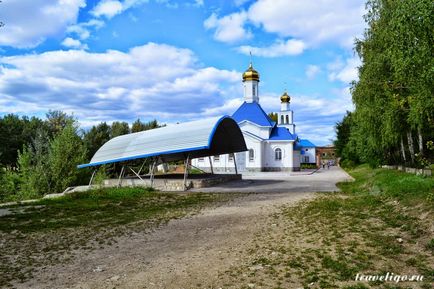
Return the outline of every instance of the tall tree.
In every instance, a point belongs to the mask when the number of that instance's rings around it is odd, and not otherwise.
[[[278,121],[277,117],[278,119],[278,114],[276,113],[271,112],[271,113],[268,114],[268,115],[274,122],[278,122]]]
[[[26,117],[20,117],[11,113],[0,118],[0,166],[16,167],[17,163],[18,151],[31,142],[36,136],[38,130],[47,130],[46,123],[40,119],[35,117],[30,118]]]
[[[51,136],[54,136],[61,132],[67,125],[75,122],[75,120],[73,116],[63,112],[64,111],[56,110],[50,110],[46,115],[46,117]]]
[[[51,192],[60,193],[69,186],[77,184],[80,172],[77,169],[77,165],[84,163],[86,159],[86,149],[81,138],[78,135],[78,127],[73,123],[68,123],[58,135],[53,140],[50,144],[50,152],[48,161],[51,173]]]
[[[434,25],[432,13],[434,4],[431,0],[410,0],[406,1],[386,0],[368,0],[367,5],[367,12],[365,19],[369,27],[365,32],[364,39],[357,41],[356,50],[362,60],[362,65],[359,70],[359,81],[352,86],[352,94],[355,107],[354,120],[357,124],[351,133],[351,137],[361,160],[376,165],[380,163],[401,163],[410,160],[414,163],[416,159],[416,150],[419,155],[423,154],[425,140],[432,139],[434,128],[433,68],[433,29]],[[416,139],[418,146],[414,145]]]
[[[143,123],[140,119],[137,119],[132,125],[131,132],[138,132],[152,129],[157,128],[162,126],[155,120],[155,119],[151,121]]]
[[[130,133],[130,131],[129,126],[127,122],[120,122],[116,121],[112,123],[111,128],[111,133],[110,137],[113,138],[118,136],[123,135]]]
[[[50,150],[50,139],[46,130],[39,129],[35,138],[26,146],[22,150],[19,154],[18,158],[20,181],[19,193],[23,199],[39,197],[47,193],[51,193],[51,178],[50,176],[51,168],[48,162]]]
[[[103,144],[110,140],[112,133],[111,128],[106,122],[102,122],[96,126],[94,126],[86,133],[85,134],[83,139],[87,150],[88,155],[88,159],[90,159]]]

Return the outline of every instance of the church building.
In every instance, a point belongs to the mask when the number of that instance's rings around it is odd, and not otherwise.
[[[242,152],[232,155],[220,155],[209,158],[200,158],[192,160],[192,165],[205,170],[210,171],[212,165],[213,170],[219,172],[233,171],[235,166],[234,161],[234,157],[239,172],[248,171],[299,171],[301,163],[308,163],[315,164],[315,146],[307,140],[303,140],[299,139],[296,133],[296,126],[293,120],[293,112],[290,108],[290,103],[291,99],[286,90],[280,98],[281,104],[281,108],[277,115],[277,122],[273,121],[262,108],[259,102],[259,83],[260,79],[259,74],[250,63],[249,68],[243,73],[244,101],[242,105],[233,113],[232,117],[238,124],[243,134],[248,150],[247,152]]]

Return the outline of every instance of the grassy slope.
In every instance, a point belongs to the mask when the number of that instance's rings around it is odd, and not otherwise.
[[[352,182],[338,184],[343,193],[323,194],[311,201],[304,202],[294,207],[282,207],[281,213],[274,215],[266,232],[261,232],[255,240],[255,246],[248,249],[249,257],[242,266],[236,266],[222,275],[222,279],[227,279],[226,286],[233,288],[248,288],[247,284],[255,284],[255,288],[428,288],[432,288],[430,284],[434,281],[434,234],[433,230],[434,210],[434,178],[426,178],[400,172],[380,169],[373,170],[366,166],[361,166],[349,172],[356,180]],[[358,283],[353,281],[357,273],[372,274],[376,275],[391,271],[396,274],[421,274],[425,276],[425,283]]]
[[[6,286],[15,279],[24,281],[32,277],[38,268],[70,261],[74,256],[74,250],[79,249],[90,250],[115,243],[115,237],[149,229],[169,220],[182,217],[188,214],[196,212],[204,205],[229,198],[223,194],[200,194],[194,193],[184,194],[162,193],[140,188],[113,188],[82,193],[72,194],[58,199],[44,200],[24,206],[13,206],[8,209],[15,210],[14,214],[0,217],[0,287]]]

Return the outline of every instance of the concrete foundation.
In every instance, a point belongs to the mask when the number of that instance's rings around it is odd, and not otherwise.
[[[239,174],[197,174],[193,175],[190,175],[187,180],[187,189],[196,188],[203,188],[213,186],[222,183],[234,180],[241,180],[242,176]],[[167,175],[159,175],[155,176],[153,184],[154,188],[161,191],[184,191],[184,178],[183,174],[169,174]],[[124,187],[132,186],[136,186],[151,187],[151,181],[147,178],[143,177],[143,181],[137,178],[125,178],[121,180],[121,186]],[[119,183],[119,179],[110,179],[104,180],[103,187],[116,187]]]
[[[300,167],[285,168],[277,167],[264,167],[262,171],[265,172],[287,172],[300,171]]]
[[[250,168],[246,168],[242,171],[239,171],[239,173],[250,172],[293,172],[300,171],[300,167],[287,168],[273,167],[256,168],[252,168],[248,167]],[[215,171],[213,172],[222,173],[235,173],[235,168],[228,168],[216,167],[212,169]],[[197,167],[200,169],[206,172],[210,172],[210,168],[201,167]]]

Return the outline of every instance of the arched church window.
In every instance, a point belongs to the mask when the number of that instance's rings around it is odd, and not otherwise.
[[[282,150],[280,148],[276,148],[275,151],[275,160],[281,160],[282,158]]]
[[[229,154],[229,160],[231,163],[234,159],[234,154],[230,153],[232,154]]]
[[[253,85],[253,96],[256,96],[256,85]]]
[[[249,161],[254,161],[254,150],[253,149],[249,149],[248,154],[249,152]]]
[[[284,122],[284,117],[285,116],[281,115],[281,124],[285,123]]]
[[[290,116],[286,115],[286,124],[289,124],[289,117]]]

